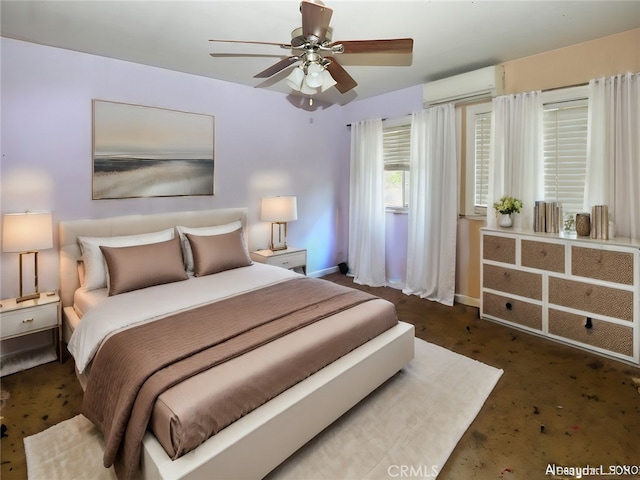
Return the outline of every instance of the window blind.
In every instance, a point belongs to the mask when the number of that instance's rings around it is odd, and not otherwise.
[[[403,125],[391,125],[383,127],[383,144],[384,166],[385,170],[396,170],[408,171],[410,164],[410,142],[411,124],[405,124]]]
[[[544,138],[544,184],[545,200],[561,202],[564,212],[582,212],[586,174],[588,103],[587,98],[564,103],[548,104],[544,106],[543,126]]]
[[[489,172],[490,143],[491,131],[491,112],[475,113],[474,128],[475,158],[474,191],[474,207],[487,207]]]

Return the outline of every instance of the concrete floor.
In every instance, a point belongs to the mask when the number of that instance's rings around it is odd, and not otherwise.
[[[577,478],[571,475],[549,474],[548,465],[568,467],[602,466],[606,473],[612,465],[618,472],[622,466],[640,466],[640,391],[633,379],[640,379],[640,369],[480,319],[476,308],[459,305],[448,307],[411,296],[390,288],[371,288],[354,286],[350,279],[339,274],[331,274],[326,279],[366,290],[394,302],[400,319],[415,325],[417,337],[504,370],[504,374],[477,417],[454,450],[439,476],[442,480],[474,479],[508,479]],[[7,431],[1,442],[1,479],[27,479],[23,439],[79,413],[82,393],[74,374],[73,360],[67,355],[63,364],[51,363],[2,378],[1,384],[11,395],[1,412]],[[592,477],[595,478],[640,478],[632,475]]]

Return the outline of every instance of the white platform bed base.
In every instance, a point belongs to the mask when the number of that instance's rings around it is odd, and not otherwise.
[[[144,436],[141,463],[141,473],[143,479],[195,479],[210,478],[239,479],[262,478],[310,440],[411,361],[414,355],[414,326],[400,321],[397,325],[329,365],[219,432],[194,450],[176,460],[171,460],[155,437],[149,432]],[[222,224],[239,219],[246,225],[246,209],[238,208],[125,217],[67,222],[60,223],[61,296],[64,308],[72,306],[73,293],[78,286],[76,264],[80,255],[76,236],[107,236],[143,233],[179,225],[195,227]],[[64,314],[71,314],[74,309],[66,308]]]

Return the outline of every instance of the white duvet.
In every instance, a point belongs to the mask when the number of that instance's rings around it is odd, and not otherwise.
[[[106,297],[91,309],[86,311],[70,339],[68,349],[73,356],[79,373],[83,373],[105,338],[115,332],[143,322],[159,319],[168,315],[286,280],[301,275],[285,269],[262,264],[254,264],[250,266],[226,271],[217,274],[193,278],[183,281],[151,287],[110,297]]]

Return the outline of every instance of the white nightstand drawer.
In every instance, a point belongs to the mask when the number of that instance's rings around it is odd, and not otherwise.
[[[277,266],[289,269],[306,266],[306,252],[303,251],[289,254],[283,254],[271,257],[268,262],[271,265]]]
[[[52,303],[54,304],[44,305],[2,313],[0,317],[1,325],[0,334],[2,339],[23,334],[27,332],[54,327],[58,325],[58,303]]]

